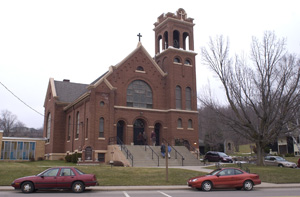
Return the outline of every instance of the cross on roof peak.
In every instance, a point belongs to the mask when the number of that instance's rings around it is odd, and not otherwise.
[[[141,36],[140,32],[137,36],[139,37],[139,43],[141,40],[142,34]]]

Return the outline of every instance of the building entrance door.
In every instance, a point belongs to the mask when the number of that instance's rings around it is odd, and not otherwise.
[[[142,137],[144,132],[145,132],[144,129],[145,128],[144,121],[141,119],[137,119],[134,124],[134,145],[141,145],[143,144],[143,140],[141,140],[139,136],[141,132]]]
[[[156,146],[159,146],[160,144],[160,134],[161,124],[157,123],[155,125],[155,130],[154,131],[156,135]]]
[[[124,143],[123,135],[124,133],[124,124],[125,126],[124,121],[118,121],[117,126],[117,137]],[[117,145],[118,144],[121,142],[117,141]]]

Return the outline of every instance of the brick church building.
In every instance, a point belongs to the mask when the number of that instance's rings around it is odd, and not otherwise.
[[[83,152],[83,160],[101,161],[105,162],[105,154],[111,154],[107,151],[109,144],[122,142],[127,145],[138,145],[138,134],[142,133],[146,138],[146,143],[151,144],[150,134],[153,130],[156,134],[156,145],[160,145],[164,139],[173,145],[180,140],[184,140],[194,147],[198,149],[198,121],[196,79],[196,67],[194,47],[193,18],[188,18],[184,9],[179,9],[174,13],[161,14],[154,24],[155,40],[155,57],[151,57],[140,41],[134,50],[118,64],[110,67],[108,71],[89,84],[74,83],[67,80],[57,81],[50,77],[44,105],[45,109],[44,135],[47,139],[45,146],[45,155],[50,159],[57,159],[76,152]],[[116,142],[117,137],[121,140]]]

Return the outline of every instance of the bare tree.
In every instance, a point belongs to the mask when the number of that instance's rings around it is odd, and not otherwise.
[[[2,112],[1,110],[0,119],[0,128],[4,131],[3,135],[6,136],[8,135],[10,131],[14,126],[14,125],[17,121],[17,117],[9,111],[7,110],[3,110]]]
[[[224,143],[223,129],[222,125],[220,121],[218,121],[218,114],[217,114],[212,110],[208,107],[203,107],[198,109],[199,113],[199,125],[202,132],[201,135],[204,140],[205,145],[209,145],[211,151],[212,150],[219,151],[220,145]]]
[[[202,47],[202,54],[204,63],[208,65],[218,77],[223,86],[231,113],[221,113],[220,106],[216,104],[213,99],[200,97],[200,101],[206,106],[214,106],[213,108],[222,118],[225,123],[237,133],[256,144],[257,150],[258,165],[264,165],[263,151],[267,144],[274,142],[280,133],[287,131],[284,128],[292,119],[293,114],[299,111],[300,103],[299,97],[300,61],[296,60],[296,56],[287,54],[285,47],[286,43],[284,39],[278,39],[273,32],[265,32],[262,42],[253,36],[252,42],[250,59],[252,64],[248,63],[246,58],[240,58],[237,56],[233,61],[229,56],[229,43],[220,35],[215,41],[210,39],[208,49]],[[295,131],[296,127],[288,129]]]

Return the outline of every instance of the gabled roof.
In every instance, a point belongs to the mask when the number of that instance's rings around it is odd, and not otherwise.
[[[87,89],[88,85],[86,84],[72,83],[68,81],[54,81],[54,84],[56,92],[57,100],[64,103],[71,103],[83,94],[87,92],[88,91]]]
[[[141,42],[139,42],[135,50],[134,50],[125,58],[120,62],[114,66],[114,68],[118,68],[121,65],[126,61],[134,54],[139,50],[141,49],[143,52],[152,63],[154,66],[163,77],[167,75],[159,66],[150,55],[143,46]],[[112,89],[113,88],[109,82],[105,79],[114,71],[113,66],[111,66],[108,72],[107,72],[91,84],[90,83],[90,88],[98,86],[100,83],[104,81],[109,87],[110,85]]]
[[[50,83],[53,95],[59,102],[64,103],[68,103],[70,104],[63,109],[66,109],[78,102],[90,94],[88,93],[90,89],[96,87],[103,82],[111,89],[115,89],[107,79],[108,76],[112,73],[115,67],[116,69],[132,56],[136,52],[141,49],[143,52],[152,63],[154,66],[163,77],[167,75],[158,65],[142,45],[141,42],[139,42],[136,49],[134,50],[125,58],[119,63],[115,66],[111,66],[107,72],[106,72],[95,80],[90,84],[71,83],[69,80],[60,81],[56,81],[52,78],[50,79]]]

